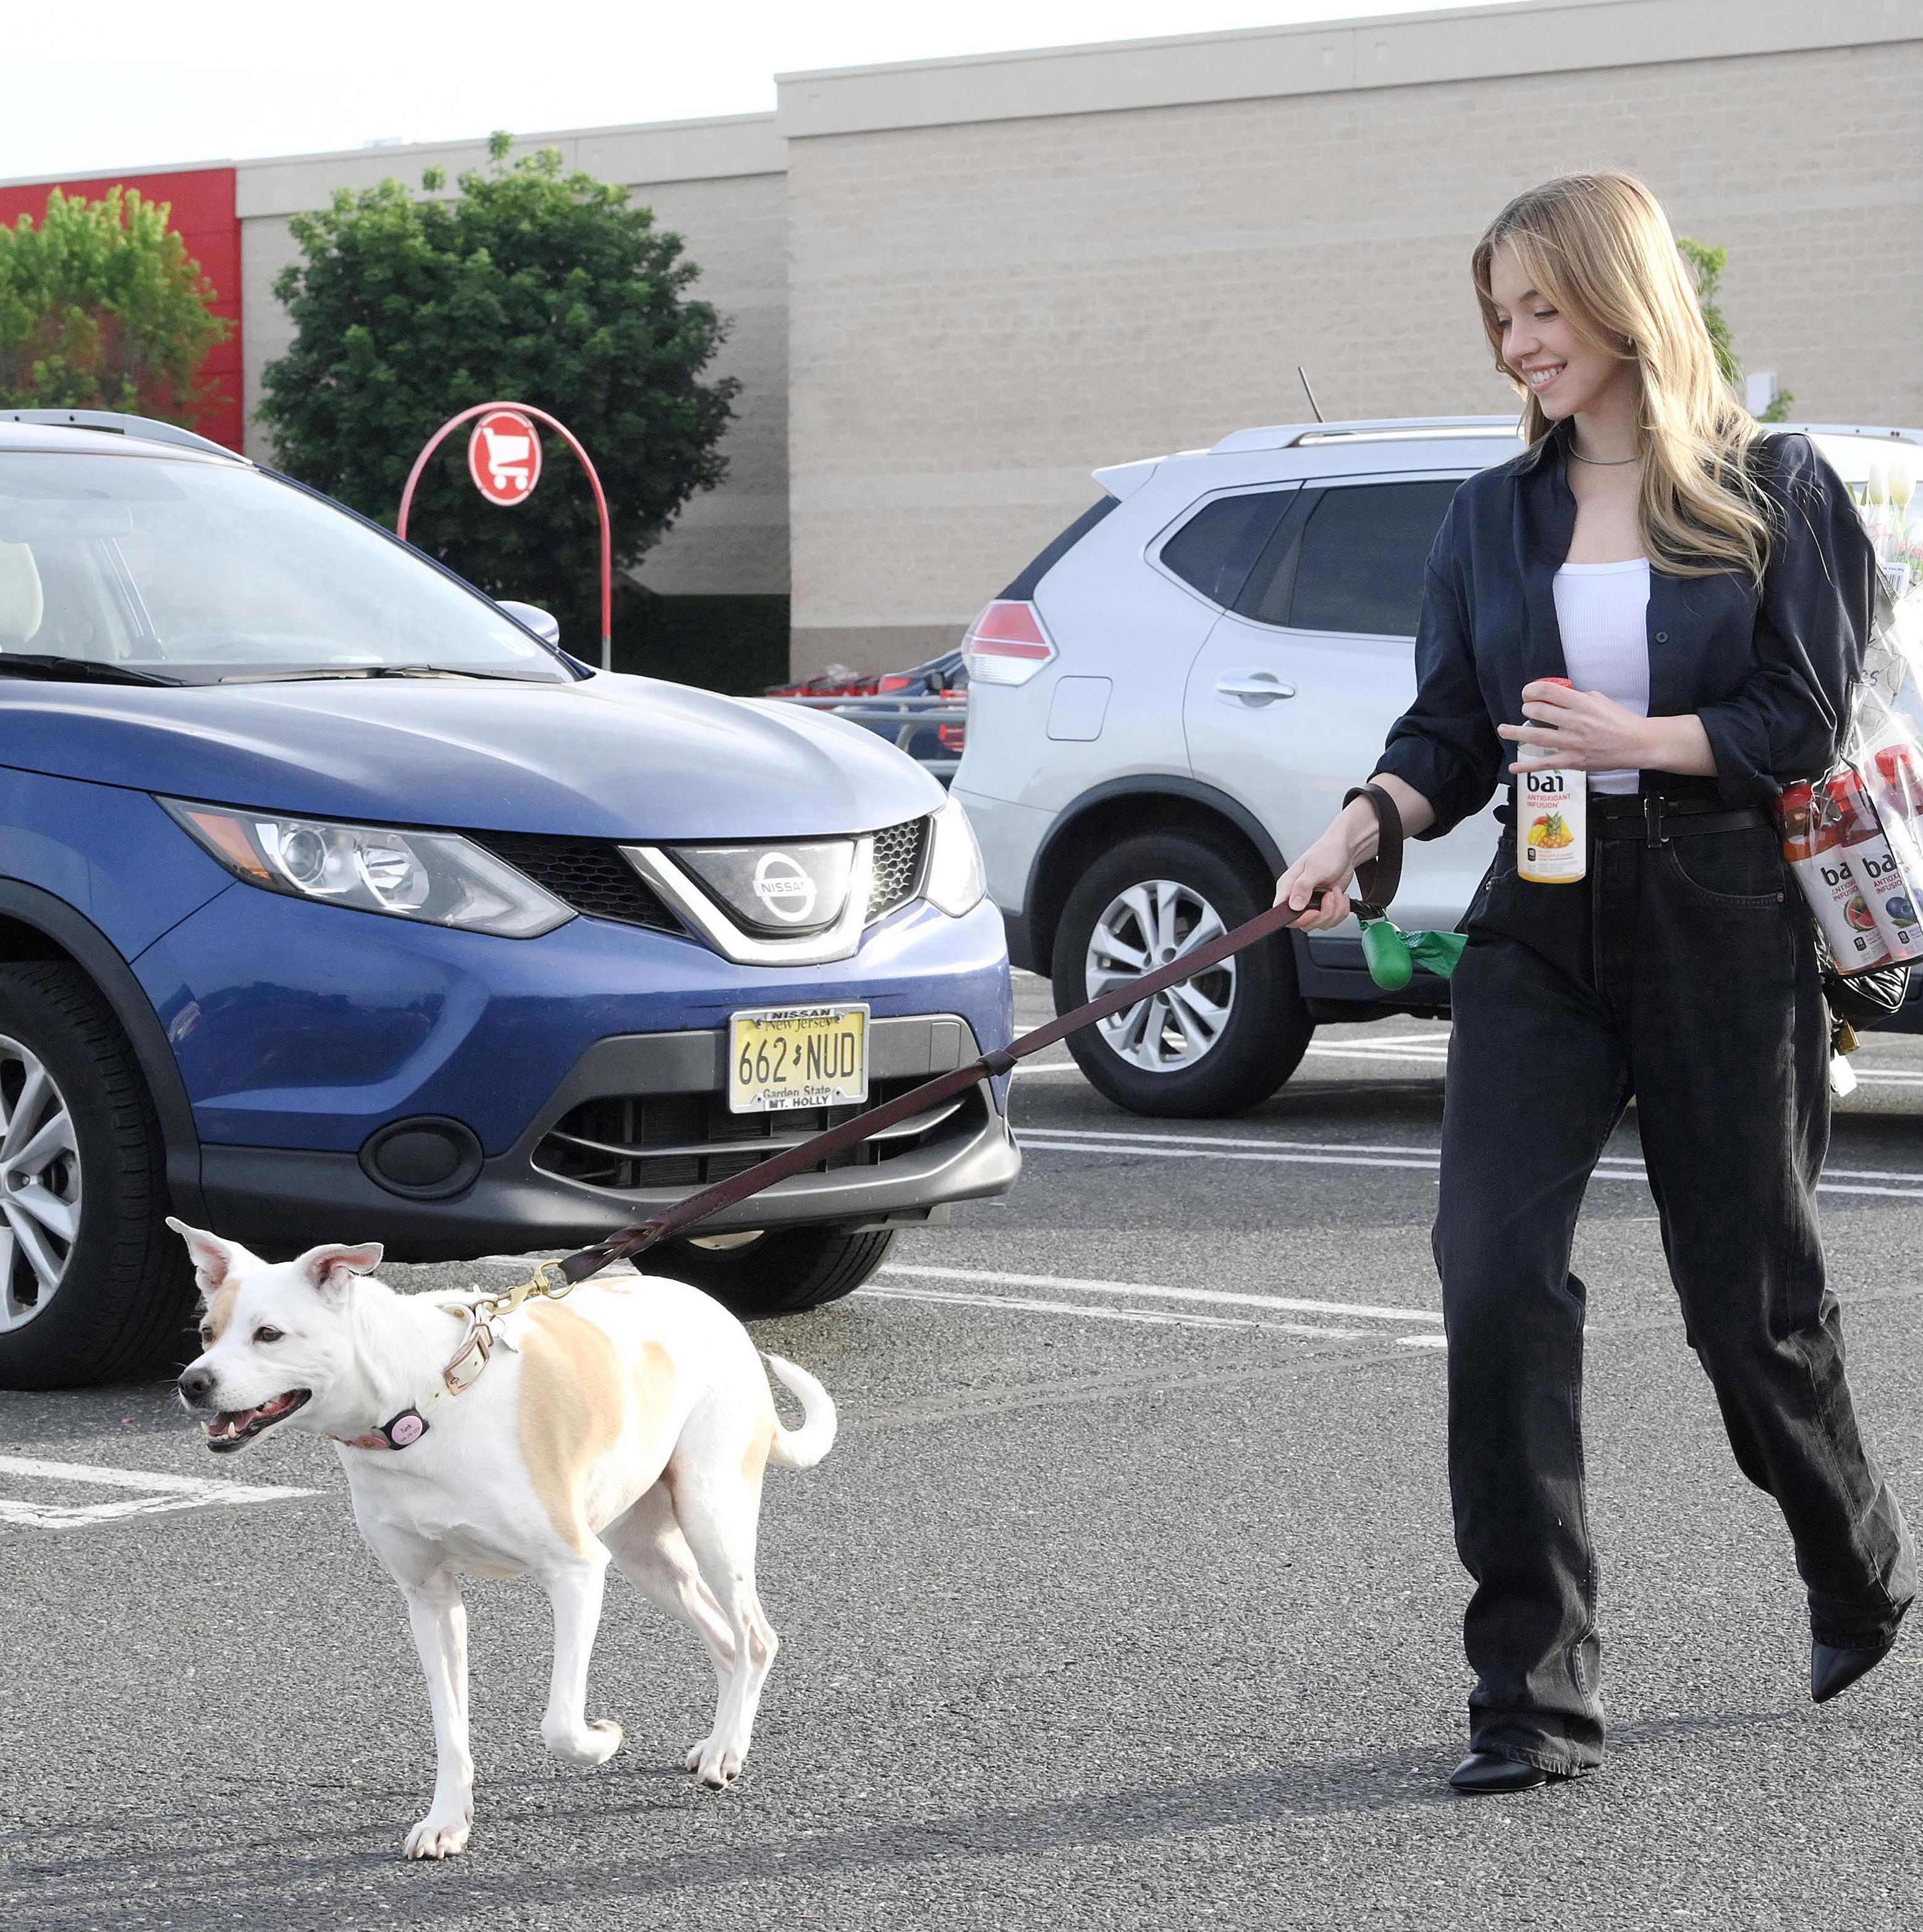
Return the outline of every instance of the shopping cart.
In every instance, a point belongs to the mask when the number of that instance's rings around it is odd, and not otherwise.
[[[486,465],[494,489],[505,494],[514,488],[524,493],[532,487],[532,440],[531,435],[503,433],[484,425],[480,432],[487,449]]]

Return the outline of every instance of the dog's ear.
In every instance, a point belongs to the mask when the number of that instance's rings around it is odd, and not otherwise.
[[[170,1216],[166,1223],[181,1235],[187,1244],[195,1266],[196,1285],[204,1300],[212,1297],[234,1276],[243,1263],[257,1262],[244,1246],[226,1241],[208,1232],[196,1228]]]
[[[369,1274],[380,1265],[385,1250],[380,1243],[365,1243],[355,1245],[332,1244],[315,1247],[301,1256],[294,1264],[323,1295],[343,1292],[351,1275]]]

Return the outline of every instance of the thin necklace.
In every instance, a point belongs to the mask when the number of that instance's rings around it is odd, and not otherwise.
[[[1599,459],[1586,455],[1575,448],[1572,438],[1568,452],[1574,459],[1595,466],[1622,466],[1641,460],[1641,453],[1638,452],[1627,458],[1618,459]]]

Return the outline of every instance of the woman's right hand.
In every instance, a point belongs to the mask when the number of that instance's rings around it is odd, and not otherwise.
[[[1340,924],[1351,914],[1347,890],[1358,866],[1372,856],[1379,832],[1374,814],[1366,802],[1358,800],[1343,810],[1325,830],[1279,878],[1274,904],[1292,907],[1300,916],[1289,922],[1294,928],[1307,931],[1328,930]]]

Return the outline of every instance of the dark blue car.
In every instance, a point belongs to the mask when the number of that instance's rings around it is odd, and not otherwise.
[[[539,612],[509,612],[340,506],[183,432],[118,418],[84,428],[19,412],[0,422],[0,1386],[44,1386],[134,1374],[164,1358],[182,1328],[190,1287],[167,1211],[278,1256],[323,1240],[378,1239],[395,1258],[455,1258],[582,1244],[1009,1038],[1011,1000],[1003,934],[964,815],[932,778],[872,734],[828,716],[586,669],[544,638]],[[998,1092],[989,1085],[763,1195],[660,1260],[746,1314],[789,1312],[846,1292],[878,1267],[896,1228],[1010,1186],[1019,1166]]]

